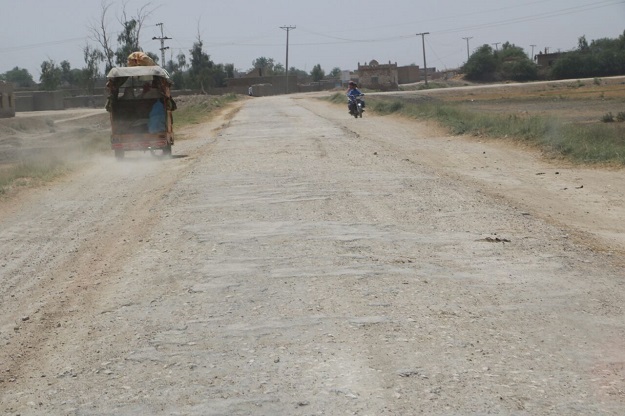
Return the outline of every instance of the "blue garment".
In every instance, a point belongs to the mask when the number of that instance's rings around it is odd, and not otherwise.
[[[164,105],[162,101],[158,100],[153,106],[149,114],[148,127],[149,133],[156,133],[166,131],[166,113]]]
[[[354,96],[362,95],[362,94],[357,88],[353,88],[353,89],[348,90],[347,94],[350,98]]]

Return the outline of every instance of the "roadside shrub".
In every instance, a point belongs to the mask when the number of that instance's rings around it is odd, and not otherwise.
[[[369,105],[373,110],[379,113],[386,115],[399,112],[404,108],[404,103],[400,100],[390,100],[392,101],[386,100],[375,100],[372,104]]]
[[[614,122],[615,120],[613,114],[610,112],[606,113],[608,114],[603,115],[603,118],[602,116],[601,121],[605,123]]]
[[[625,165],[625,129],[622,125],[616,124],[596,124],[594,125],[560,125],[558,129],[550,134],[544,137],[542,144],[558,153],[568,157],[570,159],[585,163],[597,163],[616,162]]]
[[[625,122],[625,112],[619,112],[616,117],[616,120],[619,122]]]

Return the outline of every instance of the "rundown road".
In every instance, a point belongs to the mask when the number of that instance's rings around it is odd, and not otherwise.
[[[365,114],[364,119],[349,118],[346,109],[303,96],[244,99],[221,118],[186,133],[192,138],[175,144],[173,160],[130,152],[122,163],[103,156],[72,177],[0,204],[0,415],[410,415],[414,414],[615,415],[625,414],[625,274],[622,261],[625,250],[625,187],[621,172],[578,168],[541,160],[535,153],[504,143],[481,142],[472,138],[450,137],[423,123]]]

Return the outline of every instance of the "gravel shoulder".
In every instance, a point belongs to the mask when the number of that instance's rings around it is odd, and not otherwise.
[[[427,124],[368,114],[362,119],[351,119],[344,108],[301,95],[241,100],[217,119],[185,132],[186,140],[177,142],[172,160],[131,152],[123,162],[102,156],[76,174],[0,206],[0,414],[130,415],[145,414],[222,415],[261,415],[554,414],[622,414],[625,410],[625,340],[623,274],[625,191],[621,171],[582,169],[543,159],[534,152],[508,143],[449,136]]]

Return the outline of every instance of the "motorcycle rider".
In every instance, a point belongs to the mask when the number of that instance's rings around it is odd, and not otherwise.
[[[347,95],[349,100],[348,101],[348,110],[350,114],[353,114],[356,109],[355,110],[356,101],[356,97],[363,94],[358,90],[357,85],[355,82],[350,80],[348,84],[348,88]]]

